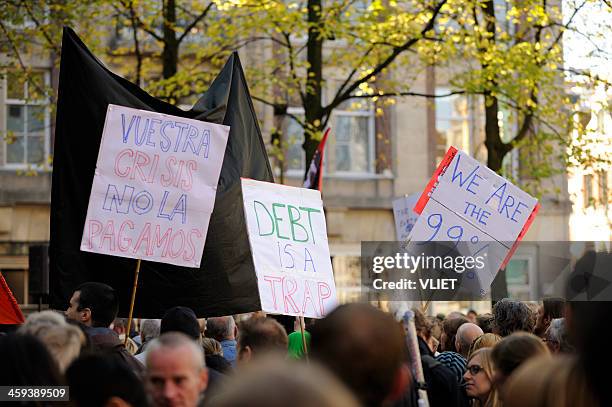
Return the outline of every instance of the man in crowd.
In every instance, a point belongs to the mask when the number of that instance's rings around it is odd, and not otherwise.
[[[544,335],[543,339],[552,354],[557,354],[562,353],[566,354],[574,352],[574,347],[570,342],[564,317],[563,318],[555,318],[550,323]]]
[[[483,330],[477,325],[473,323],[465,323],[460,326],[457,331],[455,341],[455,347],[460,355],[467,360],[468,355],[470,347],[474,340],[483,334]]]
[[[142,344],[138,352],[135,356],[141,363],[145,364],[146,353],[146,349],[149,343],[160,335],[160,320],[156,319],[145,319],[141,324],[141,331],[140,333]]]
[[[256,318],[252,317],[240,323],[238,331],[239,332],[236,350],[237,350],[237,364],[247,364],[252,360],[268,353],[282,353],[283,355],[287,353],[288,339],[286,332],[283,326],[275,320],[267,317],[263,318]]]
[[[167,332],[149,344],[146,360],[146,386],[154,406],[173,406],[193,407],[199,405],[204,396],[208,381],[208,373],[205,366],[203,349],[195,340],[179,332]]]
[[[533,333],[539,337],[543,337],[552,320],[556,318],[564,318],[565,300],[561,298],[544,298],[542,304],[538,309],[536,322]]]
[[[311,331],[312,356],[331,370],[352,390],[364,406],[380,406],[398,399],[403,395],[410,381],[409,369],[404,363],[404,348],[403,337],[400,325],[388,314],[367,304],[354,303],[339,306],[322,320],[317,322]]]
[[[220,317],[208,318],[206,322],[206,336],[219,341],[223,350],[223,357],[235,367],[236,361],[236,344],[237,328],[233,316]]]
[[[535,319],[532,312],[526,304],[520,301],[504,298],[496,303],[493,308],[493,315],[494,319],[493,324],[493,333],[497,334],[503,337],[508,336],[514,332],[520,331],[532,333],[535,323]]]
[[[88,282],[79,285],[71,296],[69,306],[65,313],[67,318],[74,320],[82,325],[94,349],[108,352],[126,363],[137,373],[142,373],[142,364],[131,355],[125,348],[118,335],[110,327],[118,312],[119,303],[117,294],[113,288],[105,284],[97,282]]]

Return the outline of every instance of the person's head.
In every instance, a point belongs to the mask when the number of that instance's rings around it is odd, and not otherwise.
[[[495,382],[500,390],[506,380],[513,372],[517,368],[527,360],[540,356],[550,355],[549,350],[540,338],[530,333],[522,332],[517,332],[504,338],[492,348],[492,356],[495,367]]]
[[[119,302],[117,294],[113,288],[105,284],[97,282],[88,282],[80,285],[75,289],[70,299],[69,306],[65,313],[66,317],[79,322],[87,326],[100,327],[109,327],[115,318],[118,312]]]
[[[532,332],[535,322],[535,318],[529,307],[524,303],[520,301],[504,298],[496,303],[493,309],[494,322],[493,323],[493,332],[503,337],[505,337],[517,331]]]
[[[367,304],[354,303],[339,306],[313,327],[311,331],[311,350],[312,358],[325,365],[347,385],[364,405],[377,406],[401,396],[409,383],[410,377],[409,369],[404,365],[404,335],[401,327],[391,315]]]
[[[286,406],[299,407],[356,407],[360,405],[355,398],[337,378],[315,363],[306,364],[296,363],[276,358],[270,359],[264,358],[241,370],[227,381],[210,401],[209,406],[214,407],[233,407],[238,406],[261,407],[282,407]]]
[[[494,318],[492,314],[490,313],[484,313],[486,314],[481,314],[477,316],[476,321],[477,325],[482,329],[485,334],[488,333],[492,333],[493,331],[493,326]]]
[[[440,341],[441,351],[448,351],[457,352],[455,345],[455,338],[458,328],[462,325],[469,322],[465,317],[458,315],[450,316],[455,313],[451,313],[442,323],[442,332]]]
[[[471,309],[470,309],[467,314],[467,319],[471,322],[475,324],[477,323],[477,320],[478,314],[475,310]]]
[[[483,335],[483,331],[479,326],[473,323],[463,323],[458,329],[456,334],[455,343],[455,348],[457,349],[457,353],[461,354],[466,359],[469,353],[470,347],[475,339]]]
[[[143,344],[148,342],[156,338],[160,335],[160,320],[156,319],[145,319],[141,324],[140,330],[141,340]]]
[[[475,398],[479,400],[481,406],[494,406],[498,405],[498,394],[493,382],[494,371],[490,348],[485,348],[478,350],[472,354],[468,360],[466,372],[463,376],[466,385],[465,389],[467,394],[470,398]]]
[[[207,355],[219,355],[223,356],[223,350],[221,345],[220,342],[214,339],[210,338],[203,338],[202,341],[202,345],[206,356]]]
[[[265,317],[263,318],[252,318],[242,321],[239,325],[236,350],[237,354],[237,359],[240,364],[248,363],[254,358],[270,352],[286,353],[288,346],[288,338],[285,330],[282,325],[272,318]]]
[[[572,353],[574,349],[573,345],[570,343],[568,333],[566,327],[564,318],[556,318],[551,321],[543,337],[544,341],[552,354],[563,353]]]
[[[563,298],[544,298],[542,304],[538,308],[534,332],[535,335],[542,337],[547,329],[552,319],[564,317],[565,301]]]
[[[0,383],[6,386],[10,385],[17,386],[42,386],[49,385],[54,386],[63,385],[61,376],[58,365],[42,342],[37,338],[29,334],[9,334],[0,337]]]
[[[146,379],[147,389],[155,406],[196,406],[201,396],[202,392],[206,389],[208,381],[208,373],[205,366],[203,349],[195,340],[179,332],[168,332],[155,339],[149,344],[146,359]]]
[[[126,318],[115,318],[112,325],[113,325],[113,329],[118,335],[122,335],[126,333],[127,327],[127,322],[128,322]]]
[[[67,383],[70,387],[70,397],[79,407],[98,407],[147,406],[147,400],[143,385],[141,381],[126,363],[117,358],[111,358],[101,354],[88,354],[80,357],[73,362],[66,371],[66,377]]]
[[[206,324],[206,333],[207,337],[212,338],[220,342],[226,340],[234,340],[236,337],[237,330],[235,322],[233,316],[225,316],[219,317],[208,318]]]
[[[161,320],[160,327],[160,333],[163,334],[169,332],[180,332],[197,341],[200,341],[200,327],[196,316],[193,310],[187,307],[177,306],[170,309],[166,312]]]
[[[30,334],[37,337],[46,347],[57,363],[60,371],[63,373],[71,362],[80,354],[81,349],[85,342],[85,337],[81,330],[75,326],[68,324],[63,316],[56,312],[52,311],[43,311],[43,312],[31,314],[17,332],[21,334]]]
[[[473,341],[468,352],[468,358],[476,351],[483,348],[491,348],[493,347],[502,340],[501,336],[491,333],[485,333],[477,338]]]

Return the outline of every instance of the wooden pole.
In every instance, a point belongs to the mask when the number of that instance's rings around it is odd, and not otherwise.
[[[132,320],[134,306],[138,282],[138,277],[141,263],[141,259],[138,259],[137,263],[136,268],[133,287],[130,307],[128,319],[127,328],[125,335],[124,346],[127,347]]]
[[[307,362],[309,361],[308,352],[305,334],[304,327],[305,323],[304,322],[304,318],[303,316],[299,316],[299,323],[301,332],[302,342],[304,353],[305,358]]]

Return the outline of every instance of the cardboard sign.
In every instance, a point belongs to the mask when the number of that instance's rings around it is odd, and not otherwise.
[[[539,207],[537,200],[465,153],[451,147],[442,161],[414,209],[420,216],[412,232],[410,239],[414,242],[447,241],[466,242],[460,246],[466,252],[461,255],[476,256],[481,253],[486,253],[487,261],[486,272],[468,276],[479,289],[481,296],[485,295],[498,270],[506,265],[534,218]]]
[[[408,238],[419,216],[413,209],[417,202],[421,194],[416,193],[400,198],[396,199],[392,202],[396,231],[396,237],[397,241],[406,241]]]
[[[262,310],[270,313],[318,318],[322,318],[337,305],[336,292],[327,237],[325,220],[320,192],[316,190],[292,187],[242,178],[242,191],[247,227],[257,278]]]
[[[136,258],[188,267],[199,267],[201,260],[230,127],[110,104],[108,108],[81,243],[81,250],[124,257]]]

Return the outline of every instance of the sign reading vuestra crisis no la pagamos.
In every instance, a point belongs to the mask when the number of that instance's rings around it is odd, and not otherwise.
[[[203,251],[230,127],[211,123],[115,105],[108,106],[81,244],[81,250],[124,257],[136,258],[188,267],[199,267]]]
[[[324,213],[320,192],[316,190],[293,187],[247,179],[242,179],[243,200],[248,233],[257,279],[262,310],[270,313],[318,318],[322,318],[338,304],[329,250]]]

